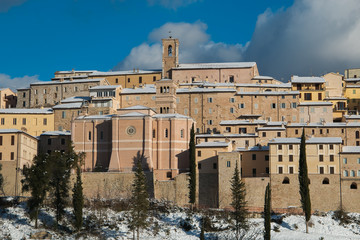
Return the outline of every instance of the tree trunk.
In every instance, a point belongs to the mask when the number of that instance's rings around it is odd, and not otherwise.
[[[137,229],[137,240],[139,240],[139,226]]]
[[[306,233],[308,233],[308,221],[306,221]]]

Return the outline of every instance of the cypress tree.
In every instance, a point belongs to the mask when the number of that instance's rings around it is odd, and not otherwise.
[[[137,162],[136,170],[135,175],[134,181],[132,187],[132,196],[130,200],[131,202],[131,208],[130,213],[132,218],[129,222],[129,226],[130,230],[134,231],[134,238],[135,236],[135,229],[137,233],[137,240],[140,236],[140,229],[146,228],[148,224],[147,219],[149,206],[148,193],[146,187],[146,178],[141,165],[141,159],[145,159],[142,156]]]
[[[34,157],[33,165],[30,168],[24,167],[23,171],[24,177],[22,181],[23,186],[22,190],[26,192],[31,192],[31,196],[28,202],[28,207],[30,218],[31,220],[35,220],[35,228],[39,227],[38,226],[38,216],[40,208],[44,201],[47,192],[49,188],[49,184],[48,186],[50,176],[48,163],[49,159],[49,155],[41,153]]]
[[[246,230],[248,229],[247,220],[247,213],[245,197],[246,193],[245,188],[245,183],[240,180],[239,170],[237,161],[236,164],[233,176],[231,180],[231,184],[232,200],[231,205],[234,209],[232,213],[232,218],[235,222],[234,227],[236,231],[236,239],[240,239],[240,231],[242,230]]]
[[[81,170],[79,165],[77,168],[77,176],[76,181],[74,185],[73,192],[73,204],[74,216],[75,220],[74,225],[77,230],[80,230],[82,226],[83,222],[83,204],[84,206],[83,190],[81,176]]]
[[[301,205],[303,210],[305,214],[306,229],[306,233],[308,233],[308,223],[311,217],[311,203],[310,199],[309,182],[307,165],[306,156],[306,150],[305,137],[304,128],[303,131],[301,139],[300,149],[299,164],[299,185],[300,189],[299,190],[301,199]]]
[[[189,189],[189,202],[193,205],[196,201],[196,165],[195,146],[195,137],[194,124],[193,122],[190,134],[189,150],[190,164],[190,170]]]
[[[0,173],[0,190],[5,197],[4,186],[4,179],[2,174]],[[0,172],[2,170],[2,164],[0,164]]]
[[[264,240],[270,240],[271,238],[271,192],[270,185],[268,182],[268,184],[265,191],[264,216]]]

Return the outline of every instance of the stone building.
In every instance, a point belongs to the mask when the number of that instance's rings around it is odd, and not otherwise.
[[[38,136],[42,133],[46,131],[54,131],[54,115],[53,110],[49,108],[35,109],[21,109],[15,108],[13,109],[0,109],[0,129],[17,129],[25,132],[33,136]]]
[[[22,171],[25,165],[28,167],[32,165],[33,159],[37,153],[38,143],[37,138],[26,133],[20,130],[14,129],[0,129],[0,161],[2,165],[2,169],[1,173],[4,179],[4,187],[0,190],[7,196],[18,196],[22,195],[21,184],[21,179],[23,178]]]
[[[64,152],[67,150],[71,143],[71,132],[69,131],[48,131],[41,134],[39,139],[39,143],[38,152],[48,153],[49,154],[52,152],[57,151]]]
[[[14,108],[16,107],[17,97],[16,95],[11,89],[7,88],[1,88],[0,91],[0,107],[1,109],[8,108]]]
[[[138,157],[144,156],[146,160],[143,164],[144,167],[154,172],[156,179],[171,179],[180,173],[188,170],[188,153],[187,151],[190,138],[190,131],[193,121],[191,118],[178,114],[156,114],[152,109],[142,106],[136,106],[128,108],[120,109],[117,115],[80,116],[73,121],[72,128],[72,138],[76,151],[86,153],[84,170],[89,171],[93,171],[97,168],[109,171],[124,172],[132,172]]]

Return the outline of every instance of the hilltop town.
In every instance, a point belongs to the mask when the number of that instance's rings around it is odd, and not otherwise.
[[[21,190],[22,168],[31,165],[34,157],[40,152],[64,151],[71,141],[76,152],[86,153],[82,169],[84,194],[88,198],[99,196],[106,199],[129,197],[134,172],[134,159],[141,153],[147,160],[142,164],[148,180],[151,197],[170,201],[182,207],[189,203],[188,179],[190,130],[194,123],[196,134],[197,193],[196,204],[202,207],[229,208],[231,199],[230,180],[237,162],[241,171],[241,178],[245,183],[247,193],[246,198],[249,210],[259,212],[263,209],[265,188],[270,182],[272,190],[272,209],[277,212],[295,212],[301,209],[298,190],[298,167],[300,139],[303,129],[306,136],[307,161],[310,184],[311,200],[314,211],[328,211],[342,208],[352,212],[360,212],[360,206],[354,199],[360,198],[360,180],[360,116],[358,112],[360,105],[360,69],[348,69],[343,73],[333,72],[320,76],[292,76],[288,82],[282,82],[270,76],[262,76],[255,62],[187,63],[179,63],[179,40],[172,38],[162,39],[162,70],[142,70],[134,68],[127,71],[116,71],[104,72],[93,70],[56,71],[51,81],[36,82],[14,92],[10,88],[0,90],[0,160],[5,181],[4,192],[6,196],[20,196],[24,194]]]

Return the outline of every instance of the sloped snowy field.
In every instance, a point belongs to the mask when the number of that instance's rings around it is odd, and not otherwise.
[[[40,215],[39,228],[34,228],[34,222],[30,222],[25,210],[25,203],[22,203],[17,206],[4,209],[1,209],[0,226],[0,239],[30,239],[31,234],[42,231],[46,231],[52,235],[52,239],[132,239],[132,232],[129,232],[127,226],[128,212],[115,212],[109,209],[98,211],[86,209],[84,213],[86,219],[84,224],[86,228],[82,233],[77,235],[71,232],[72,228],[69,220],[65,220],[67,227],[63,227],[58,231],[54,231],[54,213],[49,209],[44,209]],[[360,214],[353,213],[348,215],[352,218],[352,223],[340,226],[339,221],[333,219],[333,212],[329,212],[323,216],[312,216],[312,225],[309,229],[310,234],[304,234],[305,230],[304,217],[295,215],[288,216],[284,214],[281,224],[272,223],[272,239],[281,239],[285,240],[296,239],[338,239],[360,239]],[[146,230],[142,231],[141,239],[148,239],[152,240],[159,239],[198,239],[200,232],[200,223],[201,215],[198,213],[194,214],[190,214],[188,210],[174,207],[169,213],[155,213],[150,219],[151,226]],[[230,230],[227,222],[211,215],[213,226],[219,230],[217,232],[205,232],[206,239],[233,239],[234,232]],[[254,218],[249,220],[251,227],[248,233],[252,239],[262,239],[263,223],[263,219],[259,218]],[[190,223],[187,226],[192,229],[184,231],[184,222]],[[67,218],[70,219],[71,209],[69,209]]]

